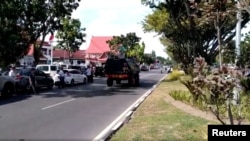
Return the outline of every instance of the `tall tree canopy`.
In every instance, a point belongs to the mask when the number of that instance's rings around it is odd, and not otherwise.
[[[131,33],[127,33],[126,35],[115,36],[114,35],[112,39],[107,41],[107,42],[109,45],[111,50],[119,51],[123,51],[127,57],[134,57],[138,59],[138,61],[141,61],[143,57],[144,53],[145,45],[144,43],[140,44],[140,42],[141,38],[136,35],[136,33],[132,32]]]
[[[209,64],[212,64],[219,52],[218,43],[218,34],[217,30],[219,25],[221,44],[224,44],[232,40],[235,35],[234,31],[236,23],[236,15],[235,2],[223,1],[215,0],[209,1],[209,3],[205,0],[195,0],[185,1],[179,0],[171,1],[173,0],[156,1],[153,5],[151,0],[142,0],[142,3],[153,8],[153,12],[145,17],[144,21],[142,22],[143,28],[145,32],[156,32],[161,36],[161,40],[162,44],[166,46],[166,50],[171,58],[180,63],[187,64],[192,64],[195,57],[200,56],[204,57]],[[243,14],[242,28],[249,21],[247,12]]]
[[[52,33],[61,28],[61,20],[65,17],[71,17],[72,11],[76,9],[79,5],[80,0],[45,0],[47,1],[39,0],[16,0],[12,1],[6,0],[2,0],[0,4],[0,13],[1,11],[0,20],[0,30],[1,34],[0,41],[0,57],[5,59],[1,59],[2,64],[8,64],[14,62],[25,54],[28,50],[29,44],[34,43],[42,36],[42,43],[39,45],[42,45],[45,37],[48,33]]]
[[[72,54],[72,53],[76,52],[80,47],[83,42],[85,42],[85,40],[86,34],[84,33],[85,29],[86,28],[81,28],[81,22],[77,19],[64,18],[62,21],[62,28],[59,29],[56,36],[57,36],[58,40],[59,38],[58,44],[56,47],[67,51],[70,59]]]
[[[246,36],[243,42],[241,42],[240,48],[240,52],[241,54],[239,58],[239,65],[242,66],[249,66],[250,64],[250,33],[248,33],[244,36]]]

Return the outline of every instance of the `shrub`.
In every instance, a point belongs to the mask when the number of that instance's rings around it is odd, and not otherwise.
[[[192,78],[191,80],[185,79],[179,79],[188,89],[192,95],[194,104],[199,106],[206,105],[212,111],[219,121],[223,124],[228,124],[224,121],[226,115],[229,120],[230,124],[233,124],[236,119],[240,125],[243,118],[240,106],[245,104],[241,102],[238,95],[241,95],[240,84],[240,80],[242,77],[242,73],[237,70],[231,70],[224,66],[223,65],[221,69],[214,71],[211,75],[207,76],[206,64],[205,59],[201,57],[195,59],[195,64],[193,68],[193,74],[191,74]]]
[[[250,92],[250,78],[244,78],[242,79],[241,79],[240,83],[246,93],[249,92]]]
[[[168,73],[167,79],[171,81],[179,80],[178,79],[182,76],[186,74],[182,71],[177,70],[173,70],[169,75]]]
[[[190,103],[191,98],[192,98],[190,93],[187,91],[176,90],[172,91],[168,94],[175,99],[176,100],[177,100]]]
[[[193,98],[190,92],[188,91],[187,91],[176,90],[172,91],[168,94],[176,100],[192,105],[199,108],[199,109],[204,110],[206,109],[206,103],[203,103],[205,102],[201,99],[197,100],[193,100]]]

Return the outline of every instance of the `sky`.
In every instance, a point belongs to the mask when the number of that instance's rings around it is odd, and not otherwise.
[[[154,50],[157,56],[167,57],[167,55],[164,51],[164,46],[160,43],[159,38],[156,33],[144,33],[142,29],[141,23],[147,14],[148,15],[151,11],[151,9],[141,4],[141,0],[81,0],[80,5],[77,10],[73,12],[72,17],[81,20],[82,27],[86,27],[86,35],[87,33],[86,43],[81,46],[81,49],[86,49],[92,36],[118,36],[122,34],[125,35],[131,32],[135,32],[138,37],[141,37],[141,41],[145,42],[146,47],[145,49],[145,53],[150,53]]]

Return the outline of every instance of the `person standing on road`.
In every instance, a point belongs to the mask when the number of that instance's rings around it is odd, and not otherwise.
[[[65,86],[65,75],[63,69],[63,67],[61,67],[58,74],[59,76],[60,82],[60,86],[63,87]]]
[[[29,76],[29,86],[31,91],[32,89],[33,94],[36,94],[36,89],[35,91],[36,86],[35,88],[36,83],[34,82],[36,82],[35,77],[35,68],[32,68]]]
[[[93,82],[92,74],[92,70],[90,66],[88,66],[86,72],[87,78],[89,83],[92,82]]]
[[[8,74],[8,76],[13,77],[17,76],[16,75],[15,71],[15,67],[13,66],[12,66]]]

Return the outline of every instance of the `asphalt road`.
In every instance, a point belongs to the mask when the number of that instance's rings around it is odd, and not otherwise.
[[[56,88],[49,91],[43,90],[37,95],[16,96],[7,100],[0,100],[0,140],[21,140],[19,139],[29,140],[92,140],[100,133],[114,120],[133,103],[149,89],[161,79],[166,74],[161,74],[158,69],[147,72],[143,72],[140,74],[141,80],[141,86],[136,88],[127,86],[126,84],[112,86],[107,88],[105,78],[96,78],[94,84],[81,85],[60,89]]]

